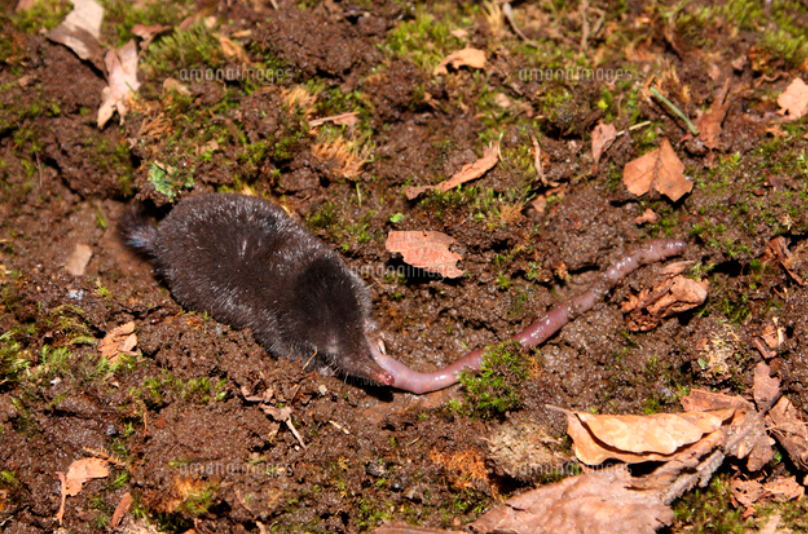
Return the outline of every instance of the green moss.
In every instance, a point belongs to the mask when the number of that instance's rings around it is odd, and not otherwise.
[[[463,371],[460,376],[460,382],[464,388],[464,410],[473,415],[484,416],[496,416],[518,407],[521,402],[519,390],[528,373],[528,362],[525,356],[525,349],[518,342],[510,341],[486,349],[483,356],[483,362],[479,372]]]
[[[16,30],[31,34],[37,33],[43,28],[49,31],[53,30],[58,24],[62,22],[67,15],[73,8],[72,4],[66,0],[36,0],[32,7],[15,14],[10,17],[12,24]]]
[[[185,8],[193,4],[190,0],[182,0],[170,2],[143,2],[141,7],[135,7],[135,4],[126,0],[98,0],[105,10],[102,42],[111,46],[118,48],[124,45],[131,39],[136,39],[131,29],[138,24],[145,26],[157,25],[176,26],[186,15]]]
[[[143,67],[152,77],[173,76],[183,69],[216,68],[222,67],[225,62],[224,52],[218,40],[211,30],[201,23],[197,23],[187,31],[176,31],[150,44],[142,62]]]
[[[424,7],[419,7],[413,19],[403,21],[387,34],[386,50],[395,56],[408,59],[430,74],[445,56],[463,47],[463,41],[451,35],[452,31],[462,28],[458,24],[450,21],[437,19],[432,13],[427,12]]]
[[[156,162],[153,162],[148,174],[148,181],[153,184],[156,191],[164,195],[168,198],[169,202],[173,202],[176,196],[181,189],[192,189],[194,185],[193,174],[193,169],[190,171],[173,171],[170,175],[168,170],[160,165]]]

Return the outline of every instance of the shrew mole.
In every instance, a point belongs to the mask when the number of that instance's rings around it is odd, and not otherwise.
[[[375,329],[370,317],[369,299],[364,285],[335,252],[274,204],[260,198],[231,194],[205,194],[181,200],[156,229],[135,214],[122,222],[122,231],[131,246],[149,255],[158,273],[164,278],[177,301],[186,308],[208,312],[217,320],[236,328],[251,328],[256,339],[273,355],[312,359],[323,374],[336,372],[415,393],[435,391],[455,384],[463,369],[479,370],[483,363],[484,349],[476,349],[443,368],[430,372],[418,372],[382,353],[370,340]],[[683,240],[659,239],[644,243],[631,254],[623,255],[597,278],[584,293],[557,304],[512,338],[525,346],[538,346],[572,320],[591,309],[621,280],[639,267],[680,254],[687,248]]]
[[[236,328],[250,328],[258,342],[275,356],[310,359],[323,374],[338,372],[386,385],[393,384],[392,377],[375,362],[369,338],[374,328],[369,318],[370,302],[365,285],[345,264],[340,256],[288,215],[282,208],[264,199],[236,194],[204,194],[185,199],[178,203],[155,229],[143,218],[133,214],[122,221],[121,230],[129,245],[148,255],[159,275],[164,279],[177,302],[187,309],[209,312],[214,319]]]

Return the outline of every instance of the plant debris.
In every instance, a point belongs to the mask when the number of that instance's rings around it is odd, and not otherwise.
[[[438,274],[446,278],[456,278],[461,276],[465,273],[456,267],[457,260],[462,260],[462,256],[449,250],[449,246],[458,243],[451,237],[438,231],[391,231],[388,235],[385,246],[387,251],[402,254],[404,261],[408,264],[426,271]]]
[[[408,199],[412,200],[424,193],[430,190],[435,189],[442,192],[446,192],[455,188],[465,183],[481,177],[496,165],[498,161],[499,142],[494,142],[492,147],[483,147],[483,157],[472,163],[467,164],[462,167],[460,171],[453,175],[450,179],[433,186],[409,186],[405,188],[405,193]]]
[[[134,41],[130,40],[125,46],[118,50],[111,50],[106,53],[105,60],[110,84],[102,90],[102,103],[98,111],[98,126],[102,129],[112,116],[113,112],[117,109],[122,124],[128,112],[126,98],[138,90],[140,86],[137,77],[138,56]]]
[[[443,75],[448,74],[447,66],[451,66],[455,70],[465,66],[476,69],[484,69],[486,62],[486,56],[485,51],[472,48],[465,48],[447,56],[437,65],[433,71],[433,75]]]
[[[683,175],[684,167],[667,139],[663,139],[659,147],[630,162],[625,166],[623,174],[623,181],[630,193],[641,196],[653,189],[666,196],[675,202],[693,189],[693,183]]]
[[[65,265],[65,269],[71,276],[83,276],[93,254],[92,248],[85,244],[76,244]]]

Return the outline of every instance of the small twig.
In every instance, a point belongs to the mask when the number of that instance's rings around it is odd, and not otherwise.
[[[276,0],[270,0],[271,5],[272,5],[275,11],[279,10],[279,8]]]
[[[651,121],[645,121],[641,123],[639,123],[619,132],[618,132],[616,136],[618,137],[627,133],[628,132],[641,128],[650,124],[651,124]]]
[[[510,3],[505,3],[502,8],[503,13],[506,19],[513,30],[524,42],[530,46],[537,48],[538,47],[538,43],[526,37],[526,36],[520,29],[516,24],[514,14]]]
[[[305,364],[303,368],[305,370],[311,362],[316,356],[318,352],[318,350],[316,346],[315,349],[314,353]]]
[[[659,99],[668,106],[670,110],[683,120],[686,124],[691,133],[695,136],[699,136],[699,131],[696,127],[680,109],[675,106],[675,105],[662,95],[659,92],[656,88],[652,87],[650,89],[650,93]]]
[[[590,28],[589,23],[587,19],[587,11],[589,7],[588,0],[581,0],[580,9],[581,16],[582,22],[582,33],[581,42],[579,48],[579,53],[583,53],[586,51],[588,38],[589,38]]]
[[[285,422],[288,427],[296,438],[302,447],[303,449],[307,449],[307,447],[302,438],[296,429],[291,421],[291,417],[285,420]]]

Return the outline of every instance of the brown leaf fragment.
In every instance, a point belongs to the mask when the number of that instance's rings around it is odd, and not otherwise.
[[[134,332],[135,326],[135,322],[129,322],[117,327],[107,334],[98,344],[98,349],[101,357],[106,359],[112,361],[121,353],[133,355],[133,350],[137,344],[137,337]]]
[[[75,8],[67,16],[62,23],[46,35],[48,39],[66,46],[72,50],[81,60],[88,60],[100,66],[100,59],[102,55],[102,50],[98,42],[105,9],[96,0],[71,0]]]
[[[679,159],[668,140],[663,138],[659,148],[652,151],[628,163],[624,168],[623,181],[630,193],[640,196],[649,192],[652,188],[675,202],[685,194],[692,190],[693,183],[683,175],[684,165]]]
[[[85,244],[76,244],[65,265],[65,269],[71,276],[84,276],[86,268],[93,254],[91,247]]]
[[[777,513],[773,513],[768,519],[766,524],[760,529],[759,534],[790,534],[790,529],[782,530],[778,530],[778,527],[782,518],[781,514]]]
[[[720,93],[713,103],[709,111],[699,118],[696,125],[700,133],[699,137],[707,148],[714,149],[719,148],[719,142],[721,135],[722,128],[721,127],[731,103],[726,97],[728,92],[730,81],[729,76],[725,81],[724,85]]]
[[[108,86],[103,89],[102,94],[103,100],[98,112],[98,127],[103,128],[112,115],[116,108],[122,123],[128,111],[126,101],[128,95],[137,91],[140,85],[137,78],[138,54],[133,40],[130,40],[123,48],[108,51],[105,57],[105,62],[108,73]]]
[[[698,441],[720,428],[724,422],[734,414],[734,408],[710,412],[687,412],[679,414],[656,414],[648,416],[626,415],[621,416],[599,415],[575,412],[568,414],[568,427],[567,432],[573,440],[573,450],[578,459],[589,465],[597,465],[608,459],[615,459],[630,463],[665,460],[681,449]]]
[[[405,188],[405,193],[409,200],[413,200],[425,192],[432,189],[437,189],[442,192],[446,192],[453,189],[462,184],[482,177],[486,172],[495,166],[498,160],[499,142],[495,141],[492,147],[483,147],[483,157],[472,163],[467,164],[462,167],[460,171],[455,174],[448,180],[442,182],[434,186],[424,186],[414,187],[412,186]]]
[[[171,30],[171,26],[167,26],[159,24],[145,26],[141,24],[137,24],[131,30],[134,35],[142,39],[140,46],[141,50],[145,50],[157,35],[166,31]]]
[[[191,93],[187,86],[186,86],[175,79],[168,76],[163,82],[164,91],[169,91],[174,90],[181,94],[186,95],[190,95]]]
[[[795,78],[788,87],[778,98],[777,102],[781,109],[777,112],[786,117],[789,122],[797,120],[803,116],[808,110],[808,85],[800,78]]]
[[[687,395],[682,397],[680,401],[685,411],[706,411],[719,410],[729,408],[735,408],[745,410],[754,410],[752,403],[739,396],[731,396],[699,389],[694,389]]]
[[[770,241],[767,245],[766,250],[762,258],[764,263],[768,263],[771,259],[776,258],[787,273],[798,285],[802,286],[806,285],[804,279],[797,273],[793,269],[795,260],[795,256],[788,248],[788,244],[785,237],[779,236]]]
[[[794,464],[803,471],[808,471],[808,424],[800,417],[800,410],[793,405],[787,397],[783,396],[769,411],[766,417],[766,423],[773,435],[788,454]]]
[[[774,349],[780,347],[785,341],[785,328],[778,326],[776,320],[774,325],[767,325],[760,337],[766,344],[770,348]]]
[[[797,482],[795,476],[789,477],[782,477],[769,481],[764,484],[764,488],[774,499],[779,501],[784,500],[788,500],[801,499],[805,493],[805,488]]]
[[[309,121],[309,128],[314,128],[328,122],[331,122],[337,125],[345,125],[351,127],[353,127],[360,122],[358,118],[359,112],[349,112],[326,117]]]
[[[472,48],[465,48],[445,57],[433,71],[433,75],[448,74],[447,65],[456,70],[463,66],[467,66],[471,68],[480,69],[484,68],[486,61],[485,51]]]
[[[770,376],[771,371],[768,365],[764,362],[759,362],[755,368],[753,392],[754,398],[759,411],[765,414],[774,403],[778,400],[782,393],[780,386],[780,379]]]
[[[736,478],[731,481],[730,486],[733,498],[745,508],[750,508],[764,495],[765,491],[761,483],[754,480],[743,480]]]
[[[636,491],[629,487],[630,476],[626,470],[611,469],[603,472],[579,475],[529,491],[506,501],[505,505],[490,511],[468,526],[473,532],[484,533],[577,534],[651,534],[672,522],[674,518],[672,510],[661,502],[658,492],[651,491]]]
[[[648,208],[642,214],[634,219],[635,224],[640,225],[647,223],[651,223],[652,224],[656,223],[659,219],[659,217],[652,209]]]
[[[627,321],[628,327],[633,331],[647,331],[653,329],[665,318],[701,305],[705,302],[708,294],[708,281],[694,280],[678,274],[661,282],[651,290],[644,289],[638,295],[633,295],[625,302],[621,306],[624,313],[630,312]],[[683,264],[682,269],[688,266]]]
[[[592,133],[592,151],[595,168],[597,168],[599,161],[602,156],[610,147],[612,145],[618,134],[617,130],[613,124],[606,124],[599,122],[594,129]]]
[[[91,457],[78,460],[71,464],[66,475],[66,482],[64,490],[68,496],[73,496],[78,495],[81,491],[84,483],[90,480],[98,478],[106,478],[109,474],[108,461],[100,458]]]
[[[456,267],[456,262],[462,259],[461,255],[450,251],[448,247],[457,242],[451,237],[438,231],[391,231],[388,235],[385,247],[388,252],[401,253],[405,262],[415,267],[420,268],[428,272],[436,273],[447,278],[456,278],[463,275],[463,271]]]
[[[123,519],[129,511],[133,502],[133,498],[130,492],[127,492],[122,496],[120,501],[116,507],[109,525],[113,528],[118,527]]]

